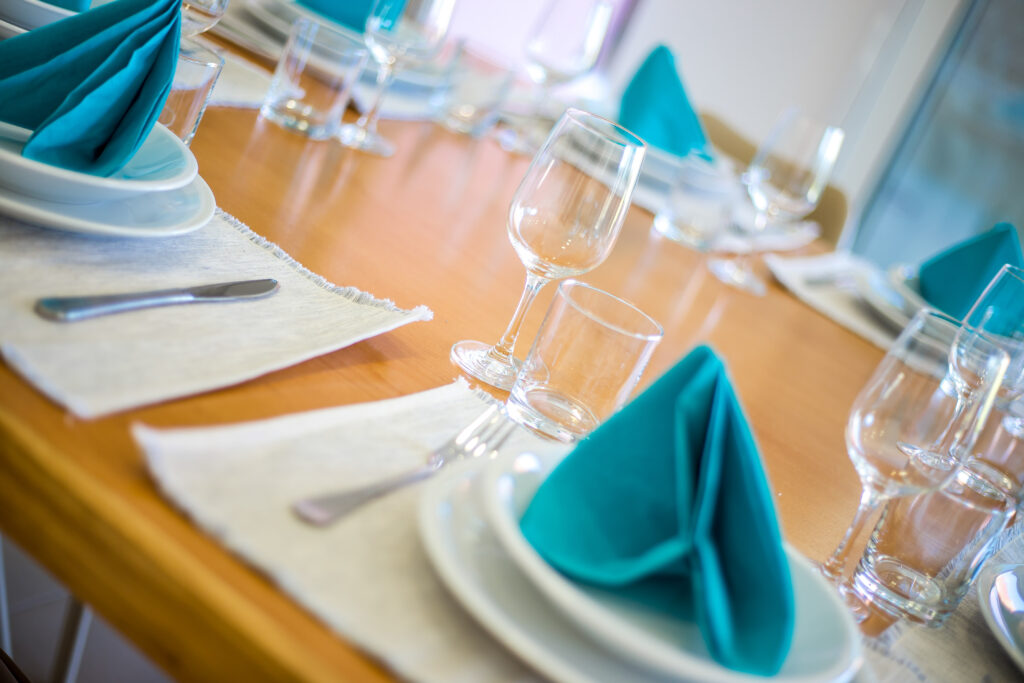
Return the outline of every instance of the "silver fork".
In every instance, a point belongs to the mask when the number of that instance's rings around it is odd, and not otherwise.
[[[450,440],[431,453],[425,465],[413,470],[364,487],[335,492],[298,501],[291,508],[304,521],[316,526],[325,526],[365,504],[394,491],[429,477],[451,462],[463,459],[480,457],[484,455],[495,455],[511,434],[517,424],[508,418],[504,405],[495,403]]]

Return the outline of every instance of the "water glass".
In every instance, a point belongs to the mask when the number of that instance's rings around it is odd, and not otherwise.
[[[663,333],[662,326],[631,303],[577,280],[566,280],[561,283],[529,353],[518,374],[508,402],[509,416],[526,426],[558,440],[571,443],[585,436],[624,404],[635,387]]]
[[[723,184],[719,175],[706,168],[708,163],[687,158],[683,160],[672,181],[667,202],[656,215],[653,224],[655,230],[666,237],[698,251],[708,251],[716,237],[729,227],[736,193],[730,185]]]
[[[508,95],[514,81],[514,72],[498,58],[487,53],[477,46],[460,42],[449,68],[447,82],[441,98],[441,123],[452,130],[478,137],[490,129],[496,120],[499,108]]]
[[[972,462],[962,468],[955,478],[938,491],[910,498],[889,501],[875,527],[848,587],[850,594],[866,606],[891,618],[900,618],[934,627],[940,626],[958,606],[984,562],[994,550],[995,541],[1013,517],[1017,497],[1002,487],[1001,475],[980,462]],[[855,609],[855,613],[867,614],[866,610]]]
[[[326,139],[336,135],[341,125],[342,116],[351,96],[351,89],[368,61],[369,51],[359,38],[340,32],[328,26],[309,19],[298,19],[292,27],[261,110],[262,116],[284,127],[314,139]]]
[[[190,39],[182,39],[171,89],[158,121],[164,125],[188,146],[194,137],[213,91],[224,65],[223,57],[204,46]]]

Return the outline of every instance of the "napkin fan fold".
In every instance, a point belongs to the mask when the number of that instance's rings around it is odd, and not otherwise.
[[[770,493],[753,437],[722,362],[710,348],[701,345],[632,402],[583,440],[541,485],[520,522],[525,536],[547,561],[574,580],[607,588],[679,619],[695,619],[712,656],[724,666],[749,673],[771,675],[780,669],[791,644],[795,610],[792,584]]]
[[[118,0],[33,30],[0,43],[0,120],[34,131],[21,152],[26,157],[68,169],[105,177],[117,171],[134,155],[155,125],[169,92],[176,65],[180,36],[180,0]]]
[[[693,153],[709,161],[713,159],[706,134],[697,115],[690,102],[680,76],[676,68],[674,56],[668,47],[659,44],[648,55],[624,91],[620,102],[619,123],[641,137],[647,142],[668,152],[683,157]]]
[[[951,316],[961,320],[966,316],[975,301],[1005,263],[1024,268],[1024,256],[1017,231],[1010,223],[1000,223],[984,233],[958,243],[925,261],[919,269],[919,285],[921,295],[932,305]]]

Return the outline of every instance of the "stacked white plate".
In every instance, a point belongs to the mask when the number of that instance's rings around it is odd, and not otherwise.
[[[112,176],[101,177],[65,169],[23,157],[21,153],[30,131],[0,122],[0,214],[44,227],[82,233],[134,237],[161,237],[186,233],[205,225],[213,216],[216,206],[214,195],[198,173],[198,165],[190,150],[164,126],[157,124],[128,164]]]
[[[531,547],[519,530],[519,519],[538,486],[558,460],[524,453],[502,457],[481,467],[471,467],[432,482],[421,500],[419,519],[422,540],[436,571],[458,601],[499,641],[536,670],[556,681],[653,681],[674,680],[752,683],[766,679],[723,668],[710,657],[695,624],[668,618],[617,598],[614,594],[574,583],[550,567]],[[787,547],[796,601],[795,633],[792,647],[780,673],[771,680],[799,682],[850,680],[861,663],[860,634],[837,594],[809,562]]]

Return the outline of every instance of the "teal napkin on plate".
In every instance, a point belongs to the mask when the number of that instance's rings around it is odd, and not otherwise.
[[[358,32],[362,33],[374,2],[373,0],[297,0],[300,4],[334,21]]]
[[[541,485],[520,522],[525,537],[550,564],[574,580],[605,587],[681,619],[696,619],[712,657],[728,668],[766,676],[778,672],[790,647],[794,625],[793,588],[771,497],[755,443],[722,361],[707,346],[700,346],[578,445]]]
[[[1024,268],[1024,256],[1017,231],[1010,223],[1000,223],[987,232],[961,242],[928,259],[919,267],[919,286],[922,297],[938,309],[958,319],[964,319],[975,301],[1005,263]]]
[[[117,0],[0,42],[0,120],[34,130],[22,152],[23,156],[57,166],[102,177],[117,172],[135,153],[153,128],[166,101],[176,66],[180,36],[181,0]]]
[[[694,153],[707,160],[712,161],[711,149],[701,123],[687,96],[685,88],[676,69],[674,56],[667,46],[659,45],[653,49],[625,89],[620,104],[619,123],[651,144],[681,157]]]

